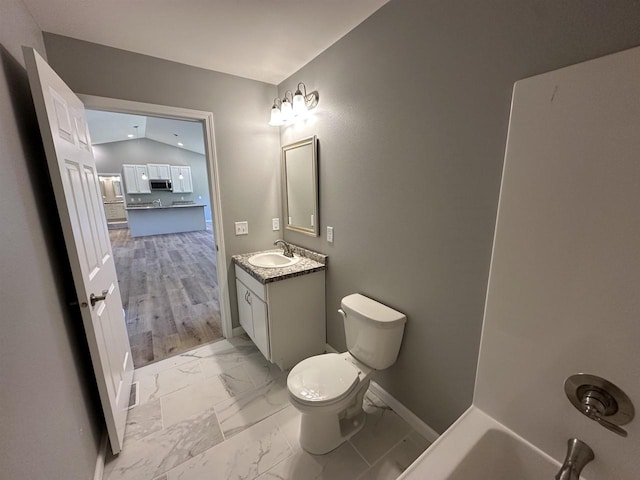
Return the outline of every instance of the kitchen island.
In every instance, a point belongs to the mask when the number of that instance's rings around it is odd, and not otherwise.
[[[130,205],[126,208],[130,233],[132,237],[166,234],[206,230],[206,225],[204,209],[205,205],[197,204],[182,204],[166,206],[158,206],[151,204],[139,204],[138,206]]]

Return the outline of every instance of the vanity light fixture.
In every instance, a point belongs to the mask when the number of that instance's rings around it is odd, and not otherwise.
[[[317,106],[318,102],[318,93],[315,91],[307,94],[305,83],[299,82],[294,95],[290,90],[286,91],[283,99],[276,98],[272,107],[269,125],[275,126],[279,126],[294,122],[299,118],[304,118],[309,112]]]

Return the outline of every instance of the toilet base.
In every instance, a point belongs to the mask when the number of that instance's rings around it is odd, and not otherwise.
[[[369,382],[368,380],[359,390],[354,399],[353,403],[340,412],[323,414],[315,412],[310,414],[302,412],[299,438],[300,446],[309,453],[316,455],[326,454],[337,448],[343,443],[360,431],[365,425],[366,416],[363,410],[363,401]]]
[[[299,440],[301,448],[311,454],[318,455],[329,453],[337,448],[363,428],[366,418],[363,410],[355,418],[349,419],[337,420],[337,416],[313,415],[302,414],[300,433]]]

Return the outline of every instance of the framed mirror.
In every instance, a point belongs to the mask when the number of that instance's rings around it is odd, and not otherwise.
[[[286,229],[312,236],[319,236],[318,209],[317,145],[316,135],[282,147],[282,187],[284,218]]]

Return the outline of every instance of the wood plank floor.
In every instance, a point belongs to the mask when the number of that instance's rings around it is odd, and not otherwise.
[[[129,229],[109,230],[134,363],[135,368],[190,350],[196,346],[223,338],[222,334],[217,279],[217,265],[212,231],[205,231],[131,238]]]

